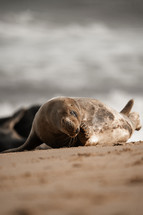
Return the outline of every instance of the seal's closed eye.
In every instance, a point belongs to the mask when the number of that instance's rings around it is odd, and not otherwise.
[[[70,110],[70,114],[77,118],[78,117],[76,112],[72,110],[71,112]]]

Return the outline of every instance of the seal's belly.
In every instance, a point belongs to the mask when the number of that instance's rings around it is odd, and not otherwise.
[[[115,144],[119,142],[126,142],[129,138],[130,136],[128,130],[120,128],[120,127],[112,129],[111,129],[103,131],[104,132],[100,132],[96,133],[98,132],[93,133],[85,143],[85,145],[90,145],[105,144],[110,145]]]

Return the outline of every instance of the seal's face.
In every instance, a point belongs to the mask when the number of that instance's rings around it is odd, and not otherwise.
[[[80,129],[80,123],[78,118],[77,117],[77,113],[73,110],[69,111],[69,115],[68,113],[67,115],[62,117],[61,123],[62,131],[63,132],[69,136],[72,137],[78,136],[76,135],[79,133]]]
[[[77,103],[72,99],[67,99],[63,101],[62,102],[62,109],[61,107],[58,111],[58,114],[60,118],[60,130],[64,133],[73,138],[77,136],[80,130],[81,118],[80,109]]]

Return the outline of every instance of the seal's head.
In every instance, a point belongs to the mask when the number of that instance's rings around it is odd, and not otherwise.
[[[61,98],[57,98],[52,101],[52,115],[55,115],[55,120],[54,120],[59,131],[67,135],[72,138],[77,136],[80,130],[81,119],[80,108],[79,104],[73,99],[72,98],[60,97]]]
[[[60,114],[61,118],[61,131],[71,137],[76,137],[80,131],[81,118],[80,109],[79,105],[78,104],[74,99],[69,98],[64,100],[63,101],[62,108],[60,109],[58,114]]]
[[[77,111],[76,111],[72,109],[70,110],[68,110],[67,113],[64,113],[62,118],[61,119],[61,131],[71,137],[73,137],[77,136],[78,132],[79,134],[80,128],[80,120],[79,122]]]

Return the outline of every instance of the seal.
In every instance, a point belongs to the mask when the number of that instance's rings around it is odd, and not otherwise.
[[[33,120],[36,113],[40,107],[40,105],[35,105],[28,108],[22,108],[13,113],[11,116],[5,117],[0,118],[0,152],[6,150],[13,148],[19,147],[19,146],[23,145],[28,136],[31,130]]]
[[[84,146],[100,144],[115,144],[121,142],[126,142],[131,136],[135,130],[139,130],[141,127],[139,116],[139,114],[134,112],[130,113],[132,107],[134,102],[133,100],[130,100],[120,113],[110,107],[95,99],[89,98],[60,97],[58,97],[50,100],[41,107],[36,114],[33,122],[31,131],[25,143],[20,147],[4,151],[5,152],[15,152],[27,150],[32,150],[41,144],[44,143],[53,148],[65,147],[76,146]]]

